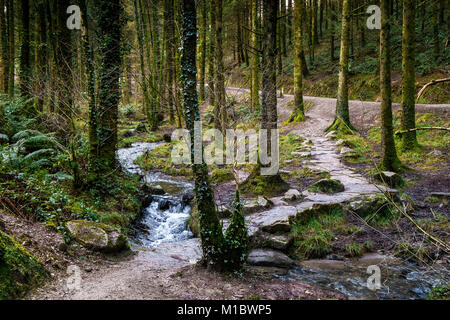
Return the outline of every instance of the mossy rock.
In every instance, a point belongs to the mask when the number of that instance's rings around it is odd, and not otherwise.
[[[357,214],[361,217],[365,219],[369,224],[376,225],[389,225],[392,219],[398,216],[398,212],[386,195],[382,194],[372,194],[370,195],[365,195],[361,196],[348,204],[346,208],[347,210]]]
[[[331,194],[345,191],[345,187],[344,186],[339,180],[333,179],[323,179],[316,182],[307,188],[308,191],[315,192]]]
[[[289,186],[287,182],[283,180],[279,174],[275,175],[260,175],[260,166],[257,166],[250,175],[244,182],[240,184],[240,189],[242,193],[252,195],[257,195],[274,196],[282,194],[289,190]]]
[[[217,168],[219,169],[214,169],[211,174],[211,180],[215,183],[220,183],[230,181],[234,179],[234,176],[230,169],[225,168],[221,169]]]
[[[42,283],[48,274],[40,260],[30,253],[20,244],[10,236],[0,230],[0,300],[17,298],[22,296],[30,289]]]
[[[404,186],[405,184],[404,180],[403,179],[398,173],[387,171],[384,171],[377,173],[373,176],[375,180],[386,184],[390,187],[394,188],[398,188]]]
[[[70,234],[71,238],[92,249],[97,251],[110,252],[118,252],[129,249],[129,244],[126,236],[119,230],[105,224],[82,220],[77,220],[73,221],[70,221],[65,224]]]

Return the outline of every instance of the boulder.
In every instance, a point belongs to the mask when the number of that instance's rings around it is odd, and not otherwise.
[[[142,208],[146,208],[150,206],[153,201],[153,196],[149,194],[144,194],[140,199],[140,203],[141,201]]]
[[[316,182],[307,188],[309,192],[310,191],[312,192],[329,193],[327,194],[337,193],[345,191],[345,186],[339,180],[335,179],[323,179]]]
[[[289,201],[293,201],[297,200],[301,198],[301,194],[298,190],[294,189],[289,189],[284,195],[282,199],[282,200]]]
[[[253,230],[261,230],[265,232],[271,233],[284,232],[289,232],[291,228],[291,222],[297,214],[297,209],[292,206],[276,206],[270,210],[256,214],[250,217],[250,228]]]
[[[272,267],[290,268],[290,267],[294,266],[295,262],[286,255],[280,252],[272,250],[264,249],[255,249],[250,252],[247,261],[249,265],[257,266]]]
[[[152,185],[144,184],[141,188],[142,192],[146,193],[144,194],[157,195],[163,195],[166,193],[160,185]]]
[[[82,220],[74,220],[66,223],[67,229],[70,233],[71,238],[87,247],[88,247],[94,250],[106,252],[118,252],[129,248],[129,244],[126,236],[119,230],[110,226],[100,223]]]
[[[295,238],[290,234],[276,235],[267,234],[265,234],[261,236],[261,240],[263,241],[264,246],[273,249],[282,251],[286,251],[290,246]]]
[[[194,196],[193,192],[188,191],[184,193],[183,194],[181,198],[182,202],[182,203],[186,205],[190,205],[193,200],[194,200]]]
[[[390,187],[394,188],[402,186],[404,182],[401,176],[398,174],[394,172],[387,171],[383,171],[374,175],[374,178],[379,181],[385,183]]]

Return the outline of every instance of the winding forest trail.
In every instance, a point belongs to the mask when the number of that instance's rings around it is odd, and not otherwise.
[[[283,299],[291,297],[330,298],[338,298],[339,294],[320,289],[298,281],[275,279],[256,282],[223,277],[200,269],[195,269],[191,267],[200,258],[201,252],[198,238],[180,242],[164,244],[155,249],[140,249],[127,258],[116,261],[107,261],[94,270],[81,270],[81,289],[70,291],[67,287],[67,279],[57,279],[34,292],[29,299],[158,299],[245,299],[251,294],[256,294],[265,299]],[[339,195],[344,198],[354,196],[354,192],[359,194],[379,191],[361,176],[355,173],[341,162],[335,142],[325,137],[324,130],[333,120],[336,100],[328,98],[304,97],[305,101],[313,102],[314,106],[308,111],[306,122],[289,126],[288,130],[312,141],[310,165],[315,168],[321,167],[331,173],[332,177],[343,181],[347,191]],[[372,121],[379,112],[379,103],[351,101],[350,106],[351,118],[360,118],[359,122],[370,126]],[[293,99],[293,95],[284,95],[278,102],[278,107],[280,127],[283,127],[282,123],[293,111],[285,106]],[[450,109],[450,105],[416,105],[419,110],[432,110],[437,113],[447,113]],[[248,91],[247,89],[227,88],[228,95],[237,95]],[[309,194],[306,200],[313,202],[327,201],[323,195],[318,199],[314,194]]]

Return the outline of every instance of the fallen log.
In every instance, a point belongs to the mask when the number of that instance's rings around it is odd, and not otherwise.
[[[449,81],[450,81],[450,78],[443,78],[445,79],[440,79],[434,80],[425,84],[419,92],[416,101],[418,101],[422,95],[425,90],[430,86],[435,84],[444,82]]]
[[[397,136],[401,136],[403,134],[410,132],[422,130],[444,130],[449,132],[450,130],[450,128],[442,127],[419,127],[421,128],[416,128],[405,130],[399,130],[395,132],[396,137]]]

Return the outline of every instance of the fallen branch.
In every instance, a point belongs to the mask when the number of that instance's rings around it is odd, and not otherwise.
[[[439,130],[450,131],[450,128],[442,127],[421,127],[419,128],[415,128],[407,130],[399,130],[395,132],[396,137],[397,136],[401,136],[403,134],[410,132],[422,130]]]
[[[450,81],[450,78],[443,78],[445,79],[440,79],[434,80],[424,85],[420,91],[419,92],[417,97],[417,101],[419,100],[425,90],[426,89],[430,86],[435,84],[444,82],[449,81]]]

